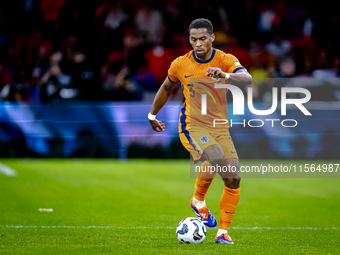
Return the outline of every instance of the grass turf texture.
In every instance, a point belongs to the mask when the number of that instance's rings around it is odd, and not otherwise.
[[[193,193],[195,179],[189,178],[189,161],[177,160],[129,160],[124,162],[115,160],[17,160],[0,160],[18,172],[18,177],[10,177],[0,174],[0,254],[7,254],[131,254],[223,254],[228,253],[235,254],[340,254],[340,179],[243,179],[240,200],[230,231],[235,245],[223,245],[213,243],[218,228],[207,229],[207,236],[203,244],[179,244],[174,230],[181,219],[194,215],[189,205],[189,201]],[[208,206],[217,219],[219,218],[219,203],[223,188],[221,179],[216,179],[212,184],[206,198]],[[267,161],[255,161],[241,160],[241,164],[258,165]],[[39,212],[38,208],[53,208],[53,212]],[[297,161],[292,163],[312,163]]]

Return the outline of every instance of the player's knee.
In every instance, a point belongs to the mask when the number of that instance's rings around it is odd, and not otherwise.
[[[240,175],[239,177],[234,176],[236,177],[234,177],[223,179],[224,183],[225,186],[231,189],[235,189],[239,188],[241,179]]]
[[[229,172],[221,173],[220,174],[224,182],[225,186],[232,189],[236,189],[238,188],[240,184],[241,178],[239,171],[234,172],[232,171],[227,171]]]

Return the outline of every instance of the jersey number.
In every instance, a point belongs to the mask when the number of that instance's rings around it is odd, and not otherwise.
[[[190,90],[190,95],[191,97],[195,97],[195,91],[193,89],[193,84],[187,84],[187,86],[190,86],[189,92]]]

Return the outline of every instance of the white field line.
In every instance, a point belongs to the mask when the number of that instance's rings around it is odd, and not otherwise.
[[[39,228],[54,229],[58,228],[75,229],[127,229],[125,230],[132,229],[175,229],[176,227],[157,226],[153,227],[142,226],[130,227],[108,226],[36,226],[8,225],[0,225],[0,228]],[[325,228],[311,227],[231,227],[231,229],[240,230],[340,230],[340,228],[336,227]]]
[[[16,171],[13,169],[5,165],[0,162],[0,173],[2,173],[7,176],[12,177],[16,177],[17,175],[17,171]]]

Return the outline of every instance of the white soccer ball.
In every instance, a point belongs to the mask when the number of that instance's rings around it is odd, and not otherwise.
[[[193,217],[189,217],[182,220],[177,227],[176,231],[176,235],[178,239],[181,243],[199,243],[203,242],[206,236],[206,228],[204,224],[198,219]]]

